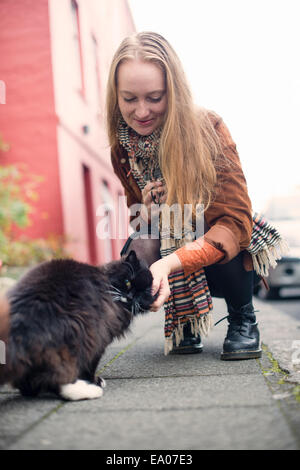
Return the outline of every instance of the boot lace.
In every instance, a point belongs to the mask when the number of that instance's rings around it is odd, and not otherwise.
[[[221,322],[226,319],[228,319],[229,326],[228,328],[228,332],[233,333],[237,332],[243,334],[247,333],[247,329],[249,322],[250,319],[246,317],[234,315],[227,315],[218,320],[214,325],[214,326],[218,325]],[[253,313],[259,312],[258,311],[258,310],[254,310]]]

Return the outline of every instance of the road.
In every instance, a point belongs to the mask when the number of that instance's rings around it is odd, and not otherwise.
[[[296,290],[295,288],[293,291],[286,289],[281,291],[281,298],[277,300],[267,300],[259,299],[262,301],[278,310],[287,314],[300,322],[300,289]],[[300,328],[300,323],[299,326]]]

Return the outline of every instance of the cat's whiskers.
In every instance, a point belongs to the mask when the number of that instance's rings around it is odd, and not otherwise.
[[[109,288],[113,290],[108,290],[107,293],[111,294],[112,298],[113,301],[116,302],[121,301],[119,302],[127,303],[128,301],[126,297],[124,295],[119,289],[112,285]]]
[[[126,302],[127,304],[127,300],[126,297],[125,297],[121,295],[115,295],[111,298],[113,298],[113,301],[117,301]]]
[[[110,288],[111,289],[106,292],[112,295],[112,299],[115,303],[116,302],[128,303],[128,300],[124,294],[117,288],[111,284]],[[139,312],[143,312],[144,310],[136,299],[133,299],[131,305],[131,313],[136,316]]]
[[[127,301],[127,299],[124,295],[119,289],[114,286],[110,285],[112,286],[110,286],[112,290],[108,290],[107,293],[111,294],[112,296],[113,301],[120,301],[124,303],[128,302]]]
[[[115,293],[121,295],[121,291],[119,289],[112,285],[110,285],[110,289],[113,289],[113,292],[112,290],[108,290],[107,292],[113,294]]]

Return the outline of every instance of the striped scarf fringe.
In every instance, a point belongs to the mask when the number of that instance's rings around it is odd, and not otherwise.
[[[213,321],[211,312],[198,318],[196,316],[189,318],[191,326],[191,331],[195,337],[199,335],[202,337],[204,336],[208,336],[213,326]],[[174,346],[173,337],[175,337],[175,343],[177,347],[184,338],[184,333],[183,329],[185,322],[181,323],[179,318],[178,324],[173,331],[173,335],[165,338],[164,350],[164,354],[167,355],[171,352]]]
[[[255,213],[253,215],[253,227],[251,241],[247,249],[247,250],[252,256],[254,270],[260,275],[264,277],[268,277],[270,267],[275,268],[277,265],[277,261],[281,259],[289,250],[288,244],[281,236],[275,227],[268,223],[261,214]]]

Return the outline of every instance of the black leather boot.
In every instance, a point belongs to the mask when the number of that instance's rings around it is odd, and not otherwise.
[[[175,338],[173,338],[173,348],[170,354],[190,354],[201,353],[203,349],[203,343],[202,345],[200,334],[195,337],[191,330],[191,325],[189,321],[183,325],[183,329],[184,339],[178,344],[180,345],[176,346]]]
[[[229,324],[227,334],[223,346],[223,351],[221,355],[221,360],[238,360],[256,358],[261,357],[262,351],[260,347],[260,336],[252,303],[251,302],[238,309],[228,306],[228,310],[229,314],[227,318]]]

